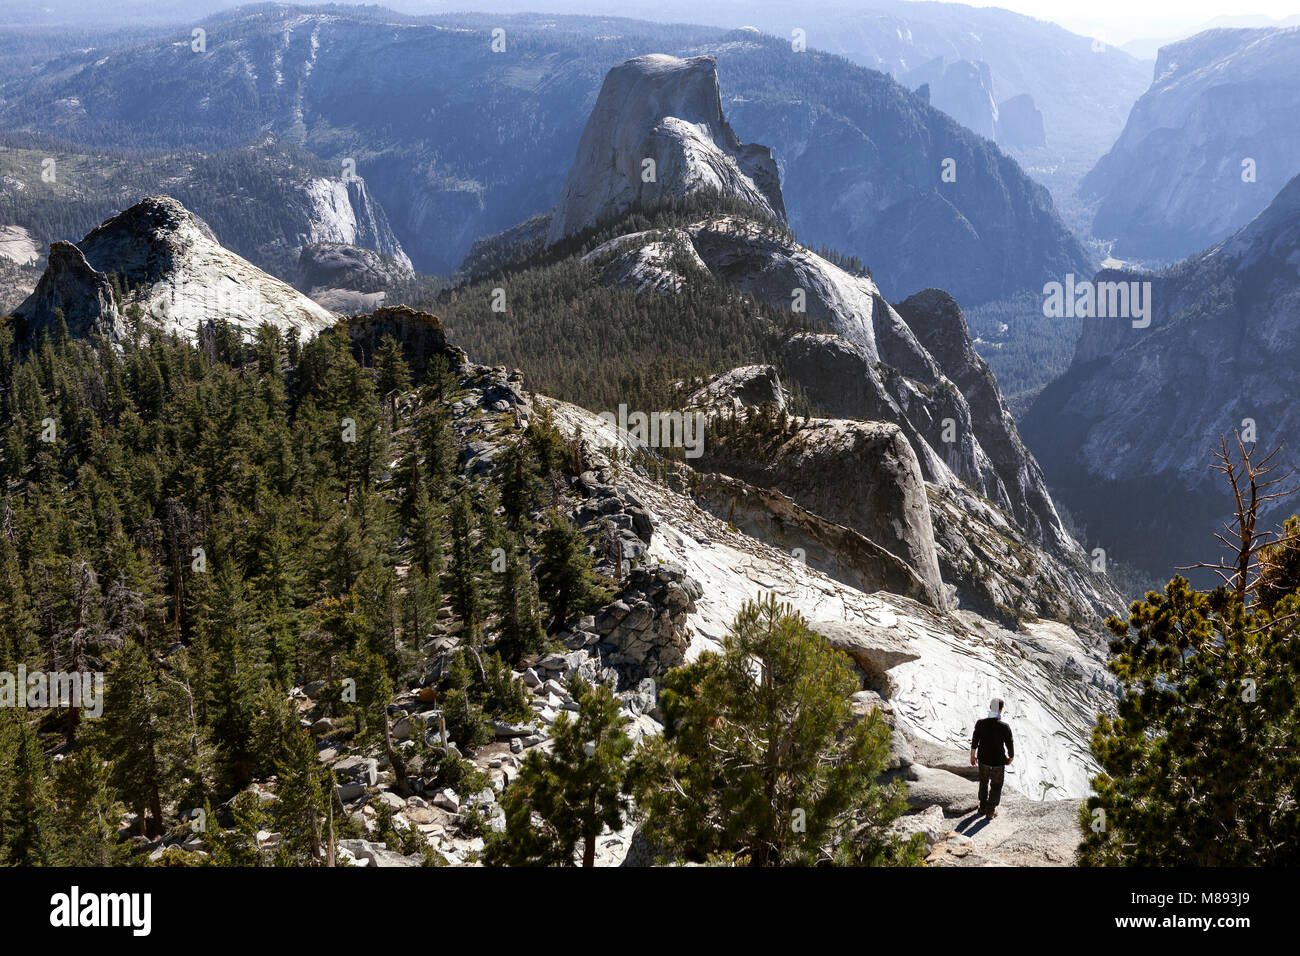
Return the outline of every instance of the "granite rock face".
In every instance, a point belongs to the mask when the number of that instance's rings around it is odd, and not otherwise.
[[[945,594],[936,556],[925,485],[915,453],[900,428],[892,423],[814,419],[785,433],[713,438],[699,463],[700,470],[724,472],[755,486],[779,491],[807,510],[834,523],[854,529],[906,563],[925,584],[920,598],[935,607],[945,607]]]
[[[1031,95],[1023,93],[1009,98],[998,105],[998,116],[996,126],[996,138],[999,143],[1011,148],[1028,149],[1043,147],[1047,145],[1043,116],[1035,104]]]
[[[247,334],[266,321],[285,331],[295,327],[307,336],[333,324],[337,316],[220,245],[208,225],[170,197],[150,197],[92,229],[79,243],[53,243],[49,265],[32,295],[15,310],[21,340],[31,341],[37,332],[54,328],[60,309],[73,335],[99,334],[116,343],[131,335],[130,316],[138,310],[141,321],[192,339],[208,324],[222,318]],[[111,274],[119,278],[120,297],[113,292]]]
[[[318,243],[344,244],[371,250],[395,262],[401,268],[411,271],[411,262],[392,230],[385,211],[372,197],[363,179],[354,175],[345,178],[312,178],[301,187],[306,199],[305,231],[297,237],[299,245],[306,246]]]
[[[1014,516],[1032,539],[1055,551],[1072,545],[1055,512],[1040,471],[1021,439],[991,371],[975,350],[961,310],[949,294],[933,289],[920,292],[894,307],[885,301],[871,277],[849,273],[758,222],[724,215],[699,222],[684,229],[632,234],[606,243],[589,254],[586,260],[600,266],[603,281],[642,290],[673,291],[686,279],[686,267],[669,268],[664,262],[699,264],[711,274],[776,307],[800,309],[829,332],[799,334],[784,347],[783,362],[816,407],[833,417],[890,421],[900,426],[913,446],[926,480],[942,483],[962,480]],[[645,255],[645,248],[673,248],[671,257]]]
[[[1223,239],[1254,217],[1300,168],[1300,124],[1296,123],[1296,104],[1300,99],[1300,27],[1265,29],[1215,29],[1160,49],[1151,86],[1133,107],[1122,135],[1079,185],[1081,196],[1100,200],[1092,229],[1096,236],[1115,240],[1113,255],[1150,262],[1172,262]]]
[[[559,204],[549,226],[548,239],[551,243],[617,216],[636,206],[708,190],[741,200],[775,219],[785,220],[776,164],[768,148],[741,142],[723,117],[716,63],[710,55],[682,59],[661,53],[628,60],[609,71],[585,128]]]

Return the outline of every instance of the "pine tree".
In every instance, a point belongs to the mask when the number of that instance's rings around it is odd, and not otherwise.
[[[545,646],[546,639],[538,611],[538,602],[535,584],[526,557],[519,553],[517,543],[510,539],[507,544],[504,572],[497,575],[496,610],[498,621],[497,651],[508,661],[515,662],[525,655],[540,652]]]
[[[57,765],[54,784],[55,800],[58,808],[55,829],[60,838],[57,850],[58,864],[68,866],[109,866],[126,864],[129,858],[128,848],[118,840],[118,829],[124,808],[118,799],[111,777],[111,767],[96,746],[81,746]]]
[[[453,472],[457,455],[455,437],[447,412],[443,408],[435,407],[432,411],[426,410],[421,425],[420,431],[426,471],[428,476],[441,484],[446,482]]]
[[[489,845],[486,861],[491,865],[573,865],[576,847],[582,844],[581,866],[594,867],[596,843],[603,830],[621,828],[629,803],[622,787],[633,742],[623,731],[618,703],[609,689],[601,684],[593,688],[578,680],[570,688],[580,707],[573,721],[566,712],[557,717],[552,729],[554,744],[552,753],[530,752],[514,783],[506,791],[501,801],[506,814],[506,830]]]
[[[220,770],[228,786],[238,789],[251,781],[255,758],[252,733],[253,716],[257,710],[257,699],[263,688],[265,667],[261,664],[262,650],[250,625],[251,612],[242,583],[234,574],[223,568],[217,572],[216,586],[213,591],[214,607],[206,609],[200,622],[196,665],[201,681],[199,689],[212,742],[220,762]]]
[[[49,865],[55,862],[55,814],[46,759],[35,730],[24,721],[16,720],[12,729],[13,739],[12,771],[8,775],[4,817],[0,824],[0,834],[3,838],[4,861],[12,865],[24,866]]]
[[[132,640],[127,640],[113,657],[107,677],[104,710],[101,726],[107,752],[112,755],[112,781],[124,800],[136,813],[146,836],[158,836],[163,832],[165,807],[176,783],[174,772],[184,744],[176,735],[183,727],[167,707],[168,696],[158,683],[153,666],[143,649]]]
[[[836,862],[877,864],[918,862],[923,842],[885,837],[884,828],[907,808],[900,783],[882,787],[875,782],[888,760],[890,732],[877,712],[856,721],[848,699],[859,687],[846,657],[809,628],[801,616],[771,598],[743,605],[724,640],[721,654],[711,652],[666,675],[659,702],[665,718],[664,737],[646,743],[636,761],[634,788],[646,836],[673,857],[702,861],[719,857],[758,866]]]
[[[375,364],[379,372],[376,388],[379,395],[383,396],[395,391],[401,392],[409,389],[411,382],[410,368],[404,357],[401,346],[391,335],[385,335],[381,341],[375,357]]]
[[[452,608],[463,623],[466,631],[471,636],[477,633],[481,627],[483,615],[483,602],[479,578],[480,560],[476,552],[474,537],[475,525],[468,495],[463,490],[454,501],[451,514],[452,555],[448,570],[449,582],[447,590],[451,598]]]
[[[553,508],[549,515],[549,523],[541,538],[542,550],[537,571],[538,582],[543,598],[547,601],[551,611],[551,626],[555,629],[564,628],[571,616],[596,606],[606,595],[600,585],[599,579],[591,569],[591,559],[585,552],[585,539]]]
[[[542,483],[531,458],[526,454],[523,441],[518,441],[509,446],[501,455],[498,466],[502,489],[501,497],[505,512],[512,526],[516,526],[523,517],[529,514],[542,502]]]
[[[1130,608],[1129,620],[1109,619],[1112,658],[1108,665],[1124,689],[1113,715],[1099,714],[1089,745],[1102,770],[1080,812],[1081,865],[1169,866],[1227,866],[1288,865],[1300,861],[1300,816],[1295,812],[1300,766],[1300,642],[1294,637],[1300,602],[1295,574],[1298,522],[1288,520],[1279,539],[1257,530],[1260,506],[1288,493],[1269,490],[1278,480],[1266,478],[1276,451],[1259,462],[1238,438],[1239,458],[1230,457],[1225,440],[1215,456],[1235,495],[1235,516],[1219,537],[1228,552],[1227,560],[1205,566],[1218,573],[1224,583],[1208,593],[1196,590],[1180,575]]]
[[[417,490],[412,506],[413,514],[410,533],[414,560],[421,573],[428,578],[436,580],[443,570],[443,549],[442,545],[443,519],[441,507],[429,497],[422,482]]]
[[[321,765],[310,733],[298,727],[296,714],[286,701],[292,719],[281,741],[281,752],[276,762],[276,773],[279,781],[276,791],[278,799],[274,807],[275,823],[284,836],[284,850],[295,863],[317,863],[323,859],[325,835],[323,826],[328,807],[327,801],[333,797],[332,788],[327,789],[328,771]]]

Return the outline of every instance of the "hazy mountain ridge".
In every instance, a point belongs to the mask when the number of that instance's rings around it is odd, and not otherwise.
[[[770,145],[781,171],[793,227],[806,241],[853,253],[888,278],[895,296],[939,284],[970,303],[1000,297],[1065,271],[1087,271],[1090,258],[1055,215],[1050,197],[1007,157],[885,77],[825,54],[792,52],[789,43],[748,32],[569,17],[446,17],[426,22],[381,12],[317,11],[272,7],[256,13],[239,11],[209,20],[205,54],[177,42],[120,52],[98,51],[77,70],[48,71],[7,90],[0,118],[19,128],[40,129],[90,143],[231,148],[270,129],[337,163],[349,158],[392,218],[394,230],[419,270],[448,273],[467,255],[473,242],[554,206],[600,83],[611,65],[646,52],[716,56],[721,70],[723,103],[740,138]],[[490,29],[506,28],[506,52],[491,53]],[[957,182],[941,181],[948,159],[956,163]],[[146,80],[154,75],[172,78],[165,87]]]
[[[96,224],[149,195],[166,191],[203,218],[227,247],[286,281],[293,279],[300,248],[316,242],[339,242],[371,248],[409,267],[410,263],[381,206],[373,198],[364,180],[283,141],[265,136],[249,147],[212,153],[105,151],[32,137],[10,136],[0,150],[0,222],[26,226],[42,248],[56,240],[75,241]]]
[[[1121,559],[1166,576],[1190,554],[1204,554],[1229,504],[1228,494],[1209,471],[1211,450],[1253,421],[1260,446],[1270,449],[1300,428],[1300,380],[1295,376],[1300,309],[1300,177],[1295,177],[1250,224],[1219,244],[1159,273],[1108,271],[1098,278],[1151,282],[1154,311],[1149,329],[1135,329],[1127,319],[1086,318],[1072,367],[1040,395],[1021,424],[1055,491],[1096,542]]]
[[[1168,262],[1186,256],[1232,233],[1255,216],[1300,168],[1300,126],[1294,106],[1300,97],[1300,77],[1294,67],[1300,56],[1300,27],[1264,29],[1214,29],[1161,48],[1155,65],[1152,85],[1134,106],[1122,135],[1079,186],[1081,194],[1099,201],[1092,231],[1100,238],[1114,240],[1114,254],[1122,258]]]

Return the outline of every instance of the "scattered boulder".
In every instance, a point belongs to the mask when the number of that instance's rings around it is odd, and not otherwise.
[[[852,657],[867,679],[869,687],[884,697],[892,696],[892,685],[887,673],[889,669],[907,661],[917,660],[920,656],[898,632],[862,624],[848,624],[838,621],[812,623],[812,629],[823,636],[832,646],[844,651]]]
[[[385,867],[415,867],[423,865],[423,861],[417,857],[403,855],[390,850],[381,844],[361,839],[351,839],[338,841],[339,850],[344,851],[360,865],[380,868]]]

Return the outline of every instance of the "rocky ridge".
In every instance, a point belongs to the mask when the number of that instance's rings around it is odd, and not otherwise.
[[[1080,622],[1111,613],[1124,603],[1104,575],[1095,573],[1057,513],[1041,469],[1026,446],[988,366],[976,352],[959,306],[944,292],[929,289],[891,307],[869,276],[852,274],[804,248],[775,227],[735,216],[715,216],[681,227],[632,233],[606,242],[583,257],[601,281],[652,294],[674,294],[702,277],[722,280],[774,306],[799,310],[829,331],[796,334],[781,349],[781,371],[764,366],[733,370],[719,376],[689,399],[693,405],[723,411],[770,402],[778,409],[785,403],[779,377],[784,374],[822,414],[835,419],[892,423],[910,445],[931,500],[923,550],[897,547],[899,538],[821,501],[812,502],[794,490],[803,475],[839,475],[839,458],[849,470],[868,467],[814,439],[819,469],[812,473],[772,447],[712,459],[712,467],[751,485],[769,484],[767,494],[747,497],[751,504],[777,491],[829,522],[850,528],[897,557],[924,582],[918,590],[902,589],[923,601],[942,607],[951,584],[966,605],[1011,622],[1030,614]],[[827,481],[818,499],[853,501],[855,484]],[[870,579],[900,582],[895,572],[880,565]],[[938,569],[933,558],[915,558],[937,549]],[[762,467],[771,473],[760,479],[753,471]]]

